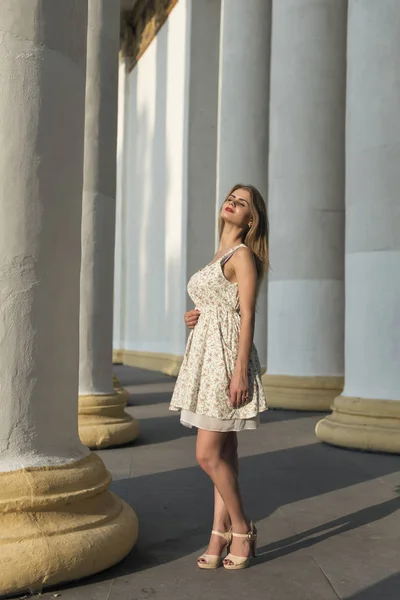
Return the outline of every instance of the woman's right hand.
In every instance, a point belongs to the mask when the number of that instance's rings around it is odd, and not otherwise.
[[[193,329],[196,325],[200,315],[200,311],[196,309],[189,311],[185,313],[184,318],[185,324],[186,324],[188,328]]]

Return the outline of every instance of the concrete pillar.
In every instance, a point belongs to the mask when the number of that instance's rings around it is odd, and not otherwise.
[[[112,0],[89,0],[87,48],[86,111],[85,122],[84,169],[82,224],[82,252],[81,275],[79,397],[79,431],[82,442],[90,447],[101,448],[123,444],[135,440],[139,431],[138,422],[125,412],[126,396],[114,388],[112,370],[113,284],[115,231],[116,157],[118,95],[118,61],[120,10],[119,3]]]
[[[398,0],[383,0],[377,4],[374,0],[349,1],[346,145],[346,252],[345,387],[343,393],[334,401],[332,414],[317,425],[317,436],[322,440],[336,445],[373,451],[400,452],[400,205],[399,197],[400,181],[400,78],[400,13]]]
[[[203,2],[192,0],[190,10],[190,61],[189,72],[190,76],[186,101],[188,106],[187,175],[187,192],[186,279],[189,280],[192,275],[212,259],[215,240],[215,200],[217,153],[218,101],[219,59],[221,0],[210,0]],[[187,295],[187,311],[193,308],[192,300]],[[185,332],[188,336],[190,332],[185,326]]]
[[[107,490],[111,478],[99,457],[91,453],[79,440],[77,419],[79,324],[79,278],[83,148],[87,3],[81,0],[46,2],[39,0],[3,0],[0,4],[0,274],[0,522],[0,596],[12,594],[82,577],[109,567],[129,552],[137,536],[137,520],[132,510]]]
[[[268,124],[271,16],[271,0],[252,0],[248,3],[241,0],[222,0],[221,14],[220,63],[217,164],[217,191],[216,206],[217,214],[230,188],[236,183],[255,184],[267,202],[268,180]],[[265,280],[260,293],[257,308],[255,332],[255,341],[262,366],[266,367],[267,315],[267,284]]]
[[[269,203],[270,229],[270,254],[271,266],[268,295],[268,369],[264,379],[270,407],[306,410],[327,410],[343,386],[344,304],[344,144],[345,116],[346,14],[347,1],[341,0],[278,0],[273,8],[270,122]]]
[[[117,148],[116,181],[116,213],[114,267],[113,319],[113,362],[121,362],[120,354],[123,348],[125,303],[126,299],[125,286],[125,234],[127,229],[126,210],[125,204],[126,200],[127,158],[126,138],[127,120],[126,116],[127,95],[128,94],[126,60],[120,51],[119,61],[118,90]]]

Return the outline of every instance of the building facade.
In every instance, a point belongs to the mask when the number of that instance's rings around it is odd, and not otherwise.
[[[264,382],[271,407],[333,412],[316,426],[319,439],[335,444],[379,451],[400,452],[400,214],[398,152],[400,138],[398,57],[400,10],[397,0],[249,0],[162,0],[152,2],[141,0],[125,13],[120,68],[115,285],[114,294],[114,360],[177,374],[187,338],[182,314],[192,306],[185,291],[188,278],[212,258],[217,244],[216,215],[228,189],[237,182],[256,184],[266,200],[270,221],[270,272],[258,299],[255,336],[264,372]]]

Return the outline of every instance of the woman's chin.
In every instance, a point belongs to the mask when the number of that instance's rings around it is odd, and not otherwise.
[[[221,215],[222,220],[226,223],[234,224],[235,222],[235,221],[232,214],[228,212],[223,212]]]

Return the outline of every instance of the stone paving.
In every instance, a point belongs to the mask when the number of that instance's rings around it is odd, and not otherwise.
[[[194,452],[195,433],[179,425],[178,414],[168,412],[168,404],[175,380],[164,375],[126,367],[114,367],[121,382],[132,394],[129,410],[141,423],[141,437],[134,445],[98,452],[115,478],[111,488],[133,506],[140,520],[140,535],[136,547],[123,562],[107,571],[82,581],[42,593],[41,599],[80,600],[231,600],[249,598],[256,600],[400,600],[400,457],[363,453],[334,448],[317,442],[313,429],[321,414],[271,410],[264,414],[258,432],[240,432],[241,484],[249,516],[256,521],[259,533],[259,557],[252,567],[242,572],[202,571],[196,568],[196,556],[201,553],[208,540],[212,511],[212,486],[196,464]]]

